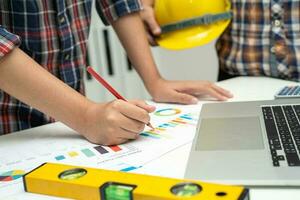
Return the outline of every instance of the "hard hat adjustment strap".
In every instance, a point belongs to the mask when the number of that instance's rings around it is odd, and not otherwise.
[[[232,17],[232,13],[231,11],[227,11],[229,12],[225,12],[216,14],[207,14],[197,18],[194,18],[185,20],[171,24],[168,24],[161,27],[161,29],[162,33],[171,32],[171,31],[180,30],[184,28],[186,28],[198,25],[206,25],[214,23],[219,21],[231,19]]]

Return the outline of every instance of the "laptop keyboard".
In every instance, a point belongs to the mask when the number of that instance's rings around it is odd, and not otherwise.
[[[300,153],[300,105],[277,105],[275,106],[262,106],[263,115],[271,154],[274,166],[300,166],[299,151]]]

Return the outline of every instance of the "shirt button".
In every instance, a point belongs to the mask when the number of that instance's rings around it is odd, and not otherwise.
[[[276,20],[273,22],[275,27],[281,27],[282,23],[280,20]]]
[[[63,16],[61,17],[60,17],[59,21],[61,24],[65,22],[65,17]]]
[[[276,13],[281,13],[282,11],[282,7],[278,4],[274,4],[272,7],[272,11]]]
[[[70,58],[70,54],[67,54],[64,56],[64,60],[69,60]]]
[[[274,46],[270,48],[271,53],[275,53],[276,52],[276,48]]]
[[[284,72],[285,68],[283,65],[279,65],[278,68],[278,70],[282,72],[283,70]]]

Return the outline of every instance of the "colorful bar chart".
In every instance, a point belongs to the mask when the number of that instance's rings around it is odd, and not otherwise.
[[[85,156],[89,158],[92,157],[96,156],[97,152],[101,154],[114,153],[119,152],[123,150],[119,145],[105,146],[105,147],[100,145],[98,146],[97,146],[89,148],[84,148],[77,151],[70,151],[59,155],[55,155],[54,158],[57,161],[62,161],[69,158],[74,158],[79,156],[83,154]],[[96,149],[96,153],[95,151]]]
[[[151,130],[145,131],[140,134],[142,136],[151,138],[155,139],[159,139],[163,137],[168,138],[172,137],[164,133],[178,126],[195,126],[197,123],[197,119],[193,114],[187,113],[189,114],[182,114],[178,116],[177,116],[173,119],[169,120],[169,121],[159,125],[153,130]],[[155,115],[160,116],[168,116],[175,115],[180,113],[182,112],[178,109],[174,108],[166,108],[168,109],[163,109],[156,111]]]

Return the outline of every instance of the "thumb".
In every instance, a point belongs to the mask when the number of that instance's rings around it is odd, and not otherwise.
[[[155,106],[150,105],[145,102],[146,101],[137,100],[134,100],[130,101],[130,102],[139,107],[145,110],[149,113],[153,112],[156,108],[155,107]]]
[[[150,30],[152,34],[156,36],[160,35],[161,31],[160,27],[155,18],[154,12],[151,12],[151,15],[147,15],[149,16],[145,19],[145,21]]]
[[[198,103],[198,99],[195,97],[191,95],[186,94],[178,92],[177,92],[173,94],[172,101],[175,103],[190,104],[196,104]]]

